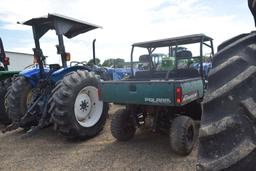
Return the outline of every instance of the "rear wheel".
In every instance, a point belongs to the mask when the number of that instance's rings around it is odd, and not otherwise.
[[[94,136],[98,134],[103,128],[107,117],[108,105],[99,100],[98,93],[98,85],[100,81],[99,77],[94,74],[94,73],[86,71],[78,71],[67,74],[63,79],[56,87],[53,91],[52,117],[56,126],[60,133],[68,137],[73,138],[82,139]]]
[[[0,84],[0,123],[6,125],[10,124],[11,122],[11,121],[8,116],[7,109],[7,102],[6,95],[8,88],[11,84],[11,79],[6,79],[5,81],[1,81]]]
[[[196,138],[195,129],[195,125],[193,119],[189,117],[185,116],[179,116],[174,119],[170,128],[170,145],[172,150],[176,153],[184,156],[190,154],[190,153],[192,150],[195,143]]]
[[[21,77],[17,77],[13,82],[12,85],[9,89],[7,96],[7,106],[9,117],[12,121],[13,122],[20,122],[21,119],[27,111],[28,106],[29,106],[32,101],[33,94],[33,90],[31,86],[27,80],[24,77],[20,76]],[[37,124],[37,122],[36,120],[32,120],[28,122],[27,122],[23,125],[19,125],[22,127],[26,129],[28,129],[32,126]]]
[[[210,71],[208,87],[208,91],[205,96],[203,103],[203,112],[199,137],[198,170],[230,170],[234,171],[239,170],[255,170],[256,166],[255,160],[256,156],[256,88],[256,47],[255,43],[256,37],[256,33],[251,33],[229,44],[213,57],[213,69]]]
[[[115,113],[111,122],[111,132],[114,138],[115,137],[117,140],[122,141],[126,141],[130,140],[134,136],[136,129],[137,128],[135,128],[129,113],[126,109],[120,109]]]

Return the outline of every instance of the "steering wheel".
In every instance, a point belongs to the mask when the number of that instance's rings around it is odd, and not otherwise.
[[[70,62],[70,67],[75,66],[80,66],[78,65],[83,66],[87,65],[87,62],[85,61],[80,61],[82,62],[77,61],[74,61]]]

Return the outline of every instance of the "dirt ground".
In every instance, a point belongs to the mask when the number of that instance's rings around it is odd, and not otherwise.
[[[79,142],[68,140],[52,130],[52,128],[48,128],[41,131],[36,135],[25,139],[20,137],[25,132],[21,129],[4,134],[0,133],[0,170],[159,170],[182,171],[191,171],[195,170],[196,158],[196,148],[188,157],[181,157],[175,154],[170,150],[167,136],[150,132],[138,131],[133,139],[128,142],[118,142],[111,136],[110,129],[110,120],[114,111],[117,110],[118,106],[111,106],[110,118],[108,120],[104,130],[96,137],[83,142]]]

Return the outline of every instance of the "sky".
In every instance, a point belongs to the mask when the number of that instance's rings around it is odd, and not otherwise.
[[[109,58],[122,58],[129,62],[130,57],[131,45],[136,42],[167,38],[199,33],[203,33],[213,38],[216,49],[219,44],[225,40],[239,34],[249,32],[255,29],[253,18],[247,6],[247,0],[71,0],[1,0],[0,11],[0,36],[3,40],[5,46],[5,50],[27,53],[33,53],[32,48],[34,47],[33,38],[31,27],[17,24],[17,21],[24,21],[36,17],[44,16],[50,13],[57,13],[98,25],[104,28],[94,30],[78,36],[72,39],[65,38],[66,51],[70,52],[72,60],[81,61],[89,61],[92,57],[92,43],[93,39],[97,39],[96,44],[96,56],[101,59],[101,62]],[[55,36],[55,32],[51,31],[44,36],[41,41],[41,46],[45,55],[48,56],[48,63],[60,62],[59,58],[56,54],[57,37]]]

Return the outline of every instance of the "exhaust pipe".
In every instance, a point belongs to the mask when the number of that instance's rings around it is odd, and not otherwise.
[[[255,24],[256,27],[256,0],[248,0],[248,5],[251,12],[254,18]]]
[[[96,58],[95,49],[95,45],[96,39],[94,39],[93,42],[93,64],[96,65]]]

